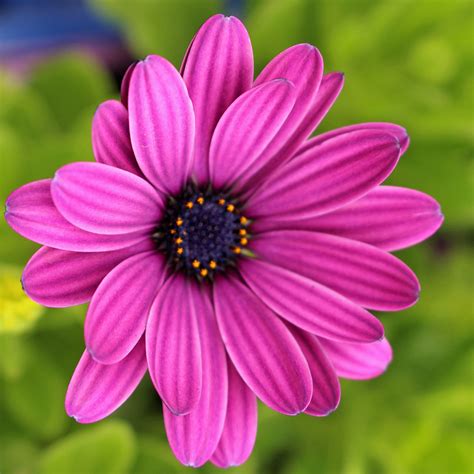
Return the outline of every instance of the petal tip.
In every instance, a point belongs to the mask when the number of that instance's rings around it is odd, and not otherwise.
[[[334,407],[330,409],[329,409],[324,413],[318,416],[325,417],[326,417],[330,415],[336,411],[339,405],[339,401],[338,404]]]
[[[304,410],[299,410],[293,413],[287,413],[288,416],[297,416],[303,413],[304,413],[305,410],[303,409]]]

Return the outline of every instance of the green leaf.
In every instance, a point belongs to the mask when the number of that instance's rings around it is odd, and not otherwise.
[[[189,468],[182,466],[176,458],[174,457],[168,444],[156,436],[149,436],[140,437],[138,444],[137,457],[136,462],[133,467],[132,472],[143,474],[154,474],[158,472],[162,472],[168,474],[183,474],[189,472]]]
[[[96,426],[83,426],[76,432],[65,437],[47,449],[40,460],[39,474],[77,473],[86,474],[120,474],[128,472],[134,460],[136,445],[135,436],[131,428],[124,422],[117,420],[100,423]]]
[[[39,453],[39,448],[26,438],[14,435],[16,436],[3,436],[0,440],[1,444],[2,444],[0,452],[0,472],[8,474],[33,474],[35,471],[35,466],[37,462]]]
[[[28,361],[31,356],[30,351],[30,346],[25,342],[25,338],[21,335],[13,334],[2,334],[0,337],[0,374],[6,380],[14,380],[19,378],[23,374]]]
[[[102,68],[90,58],[76,53],[68,53],[45,62],[33,73],[30,84],[31,88],[45,100],[57,122],[58,126],[65,131],[72,128],[78,115],[87,109],[96,108],[100,102],[110,97],[113,89],[111,79]]]
[[[31,345],[29,349],[29,357],[25,362],[20,375],[4,384],[2,389],[5,400],[5,406],[14,421],[33,437],[43,440],[53,439],[65,430],[68,419],[64,410],[64,397],[68,380],[61,372],[56,362],[49,357],[45,352]]]
[[[33,90],[25,83],[19,81],[5,71],[0,71],[0,96],[2,99],[2,105],[0,108],[0,125],[8,127],[24,137],[28,137],[29,140],[38,140],[45,136],[57,132],[57,125],[45,100],[40,94]]]

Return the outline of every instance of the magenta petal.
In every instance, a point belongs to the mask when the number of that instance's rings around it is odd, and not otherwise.
[[[331,213],[314,218],[291,223],[292,227],[329,233],[338,235],[357,240],[363,241],[388,251],[394,251],[414,245],[428,238],[438,230],[444,219],[439,204],[430,196],[419,191],[405,188],[389,186],[378,186],[360,199],[345,206]]]
[[[233,101],[251,87],[253,79],[253,52],[248,34],[243,24],[236,17],[226,17],[222,15],[215,15],[206,21],[195,36],[189,48],[182,66],[182,73],[192,101],[196,118],[196,130],[193,174],[199,183],[207,183],[209,179],[208,160],[209,148],[213,132],[218,121],[224,112]]]
[[[126,248],[108,252],[72,252],[43,247],[34,254],[27,264],[22,275],[22,285],[27,295],[39,304],[50,307],[65,307],[82,304],[89,301],[103,278],[116,266],[130,256],[152,249],[154,245],[152,241],[147,239],[140,243]]]
[[[228,377],[227,372],[225,350],[217,327],[210,297],[204,286],[200,286],[201,291],[196,293],[196,307],[202,308],[197,316],[201,342],[203,384],[200,401],[194,410],[189,415],[176,416],[164,405],[163,410],[165,427],[169,443],[174,454],[182,464],[195,467],[201,466],[208,461],[218,444],[224,425],[228,393]]]
[[[128,107],[128,98],[130,83],[131,78],[137,62],[133,62],[127,69],[122,79],[120,91],[121,99],[122,104],[126,107]]]
[[[252,217],[271,217],[276,221],[294,221],[326,213],[360,197],[387,178],[396,165],[399,157],[400,145],[397,139],[391,135],[377,131],[362,130],[335,137],[305,152],[277,170],[270,180],[253,195],[249,202],[247,213]]]
[[[197,294],[200,290],[199,286],[182,274],[174,274],[161,288],[151,308],[146,330],[146,345],[147,357],[150,375],[155,387],[163,401],[175,415],[182,415],[191,412],[197,405],[201,396],[202,380],[202,360],[197,316],[202,312],[201,297]]]
[[[47,246],[69,251],[88,252],[95,252],[119,249],[135,244],[145,239],[147,234],[143,231],[139,231],[127,234],[115,235],[103,235],[91,233],[78,228],[66,220],[57,210],[52,200],[50,191],[51,179],[45,179],[27,184],[17,189],[7,198],[5,218],[10,227],[25,238]]]
[[[313,380],[313,396],[309,405],[305,411],[306,414],[314,416],[325,416],[331,413],[338,407],[341,393],[339,380],[332,364],[325,352],[317,337],[292,326],[291,330],[301,348],[308,362]]]
[[[285,145],[279,152],[279,156],[282,162],[290,159],[300,146],[303,141],[309,137],[323,119],[337,98],[343,86],[344,80],[344,75],[340,73],[331,73],[324,76],[322,80],[317,94],[306,115],[293,133],[290,138],[285,137]],[[247,176],[253,173],[251,169],[248,174],[244,174],[242,181],[249,180],[245,184],[245,189],[248,190],[247,197],[253,193],[261,180],[267,180],[270,175],[274,172],[275,166],[279,163],[274,163],[273,158],[268,165],[264,167],[252,177]]]
[[[307,139],[322,121],[338,97],[344,85],[344,74],[337,72],[333,72],[323,76],[316,96],[310,108],[301,124],[295,133],[294,138],[289,142],[288,147],[287,154],[292,155],[298,148],[298,144]]]
[[[339,377],[350,379],[359,380],[371,379],[380,375],[386,370],[392,359],[392,349],[389,343],[385,338],[379,341],[368,344],[357,344],[336,342],[322,338],[318,338],[327,355],[333,364]]]
[[[374,316],[346,298],[324,286],[314,281],[293,272],[257,259],[246,259],[240,262],[239,269],[247,284],[265,304],[283,318],[308,332],[332,339],[355,342],[371,342],[381,339],[383,335],[383,326]]]
[[[271,408],[285,414],[295,415],[305,410],[311,400],[312,392],[312,380],[308,365],[296,341],[284,324],[272,311],[259,300],[255,294],[234,276],[217,279],[214,286],[214,301],[219,328],[230,358],[243,380],[262,401]]]
[[[231,363],[228,363],[229,383],[229,394],[227,406],[227,411],[224,428],[222,435],[216,450],[212,455],[211,462],[219,467],[224,468],[241,465],[247,460],[253,449],[255,442],[257,430],[257,401],[255,395],[245,384]]]
[[[163,58],[156,56],[148,56],[145,60],[140,62],[136,65],[130,82],[129,95],[129,116],[131,140],[136,159],[142,171],[149,181],[164,193],[178,194],[187,180],[192,167],[195,126],[194,112],[192,103],[183,80],[173,65]]]
[[[293,83],[296,87],[297,97],[295,105],[275,139],[270,143],[257,161],[244,174],[237,185],[238,189],[248,190],[254,187],[258,181],[290,158],[293,151],[297,149],[308,136],[304,133],[300,133],[307,116],[317,96],[323,73],[323,59],[319,52],[314,46],[307,44],[300,44],[289,48],[278,55],[264,68],[255,81],[256,86],[275,79],[283,78]]]
[[[130,141],[128,115],[127,109],[119,102],[115,100],[108,100],[100,105],[95,113],[92,125],[92,142],[94,154],[97,162],[107,164],[133,173],[142,176],[134,156]]]
[[[323,233],[290,230],[288,231],[274,231],[261,234],[252,239],[252,250],[263,259],[323,284],[363,307],[383,311],[394,311],[406,308],[417,302],[420,289],[417,278],[407,265],[397,258],[382,250],[364,243]]]
[[[361,130],[377,130],[394,136],[399,140],[401,148],[400,151],[401,154],[405,153],[410,141],[406,129],[398,125],[387,122],[369,122],[367,123],[363,123],[342,127],[316,136],[305,143],[298,151],[298,155],[301,154],[331,138],[348,133]]]
[[[150,307],[163,281],[165,273],[165,263],[162,255],[154,251],[139,254],[126,259],[112,270],[102,281],[93,296],[87,314],[85,322],[85,339],[87,348],[96,361],[106,364],[113,364],[123,359],[134,347],[144,332]]]
[[[235,101],[224,114],[218,124],[212,139],[209,162],[211,181],[216,188],[228,187],[234,179],[255,163],[269,143],[278,138],[281,127],[294,105],[296,96],[294,84],[282,79],[278,79],[261,85],[246,92]]]
[[[144,343],[142,338],[126,358],[113,365],[104,365],[93,360],[89,353],[85,351],[76,368],[68,387],[65,403],[66,413],[80,423],[92,423],[105,418],[121,406],[130,396],[143,378],[147,368]]]
[[[152,186],[143,179],[126,171],[99,163],[83,163],[74,163],[64,166],[57,171],[51,185],[51,192],[54,203],[59,211],[69,222],[86,231],[112,235],[152,229],[161,218],[163,206],[162,198]]]

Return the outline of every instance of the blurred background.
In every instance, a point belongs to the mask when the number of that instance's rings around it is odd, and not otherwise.
[[[417,307],[398,314],[380,314],[395,352],[394,360],[384,377],[366,382],[344,381],[341,407],[327,418],[286,417],[261,407],[258,436],[254,454],[245,466],[233,470],[237,473],[274,474],[457,474],[474,472],[473,420],[474,412],[473,288],[472,283],[473,230],[474,52],[473,0],[465,0],[127,0],[0,0],[0,197],[3,202],[11,191],[26,182],[52,176],[57,167],[72,161],[92,160],[90,129],[92,115],[100,101],[118,96],[118,83],[126,67],[132,60],[154,52],[168,57],[178,66],[187,45],[202,22],[217,11],[236,15],[245,21],[253,40],[257,72],[272,56],[296,42],[310,42],[320,48],[327,69],[346,72],[346,86],[319,131],[363,121],[392,121],[407,127],[413,143],[389,181],[394,184],[416,188],[431,194],[441,203],[446,220],[439,234],[416,248],[397,253],[418,273],[423,291]],[[60,310],[45,309],[26,299],[19,282],[21,269],[37,246],[15,234],[0,221],[0,365],[1,399],[0,472],[7,474],[134,474],[191,472],[176,462],[166,442],[159,400],[147,378],[125,406],[107,420],[90,426],[78,425],[64,414],[63,401],[68,381],[83,350],[82,329],[85,307]],[[218,472],[211,465],[201,471]]]

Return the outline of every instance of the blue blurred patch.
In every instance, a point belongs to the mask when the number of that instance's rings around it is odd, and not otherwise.
[[[87,4],[86,0],[0,0],[0,58],[4,58],[19,55],[40,53],[51,48],[62,47],[83,42],[90,43],[120,43],[120,32],[116,25],[97,15]]]

